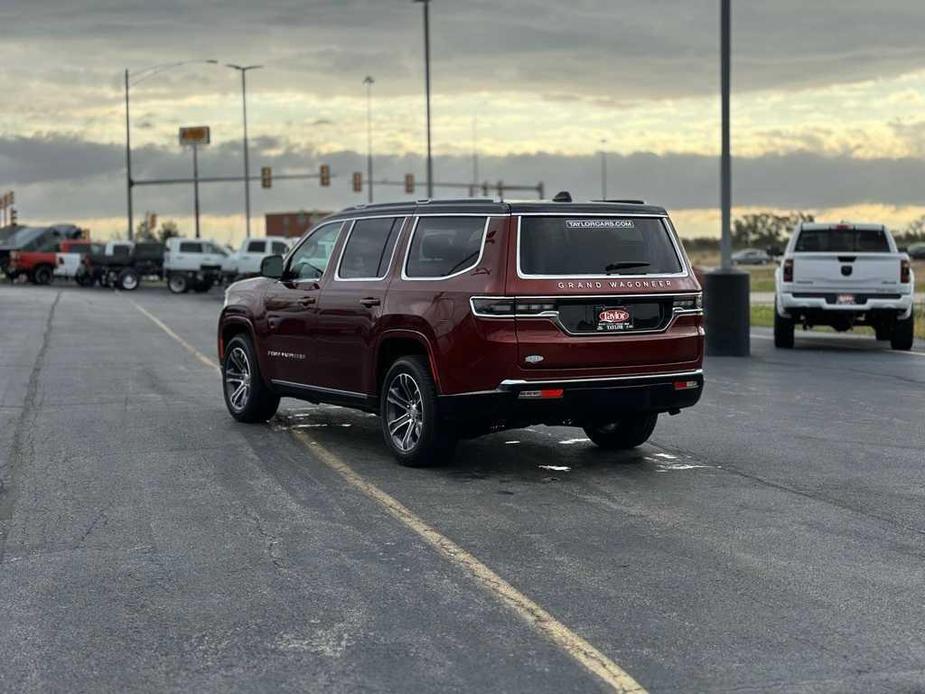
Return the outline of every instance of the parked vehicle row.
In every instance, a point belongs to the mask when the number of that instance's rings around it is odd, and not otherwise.
[[[31,281],[38,284],[47,284],[53,280],[58,263],[56,254],[60,249],[61,242],[83,240],[85,235],[84,231],[73,225],[60,224],[47,227],[21,227],[12,232],[0,246],[0,269],[11,281],[25,275]]]
[[[649,438],[661,413],[676,414],[699,401],[702,389],[703,329],[701,289],[664,208],[629,202],[573,203],[569,194],[559,194],[554,202],[508,202],[465,200],[371,205],[347,209],[316,226],[284,257],[276,255],[263,259],[262,276],[230,285],[218,325],[218,345],[227,409],[240,422],[262,422],[273,416],[283,396],[347,406],[379,414],[385,443],[400,463],[428,466],[449,454],[459,438],[539,423],[581,427],[598,446],[611,449],[635,448]]]

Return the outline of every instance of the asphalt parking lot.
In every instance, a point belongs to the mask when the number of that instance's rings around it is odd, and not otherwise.
[[[923,691],[925,677],[925,345],[910,353],[891,352],[872,340],[830,335],[800,336],[792,353],[774,350],[769,331],[754,331],[751,359],[707,359],[705,399],[695,408],[660,422],[651,443],[630,454],[595,450],[578,429],[546,428],[505,432],[462,444],[454,461],[439,469],[401,469],[380,445],[377,419],[366,414],[287,401],[271,426],[238,425],[226,414],[213,361],[220,294],[172,296],[158,287],[134,292],[0,285],[0,689],[6,691],[485,691],[536,692],[599,691],[634,682],[651,691]],[[581,638],[628,677],[600,676],[581,663],[569,634]],[[550,615],[567,635],[558,641],[544,617],[530,619],[492,575]],[[460,562],[458,547],[478,562]]]

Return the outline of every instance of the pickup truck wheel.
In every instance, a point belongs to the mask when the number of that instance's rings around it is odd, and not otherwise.
[[[33,282],[37,285],[47,285],[51,283],[53,279],[53,272],[52,268],[46,265],[41,265],[33,271],[32,278]]]
[[[451,459],[457,439],[452,432],[442,427],[437,416],[437,391],[426,360],[419,355],[402,357],[393,363],[384,379],[380,397],[380,416],[383,436],[389,449],[400,464],[411,467],[421,467],[432,466]]]
[[[140,286],[140,278],[138,272],[131,268],[127,268],[120,273],[117,286],[124,291],[134,291]]]
[[[651,435],[657,423],[658,413],[629,416],[614,422],[587,425],[582,428],[590,440],[601,448],[609,450],[624,450],[634,448],[644,443]]]
[[[255,423],[265,422],[274,416],[279,406],[280,398],[271,391],[264,382],[260,373],[258,363],[250,339],[244,336],[236,336],[226,346],[222,365],[223,389],[225,402],[229,412],[238,422]]]
[[[182,294],[188,291],[189,287],[189,283],[185,275],[177,274],[169,275],[167,284],[170,292],[176,294]]]
[[[914,315],[910,315],[909,319],[900,319],[895,322],[892,334],[890,339],[892,349],[908,351],[912,349],[914,340]]]
[[[791,318],[780,316],[778,312],[776,302],[774,308],[774,344],[776,348],[790,349],[794,347],[794,335],[795,329],[794,322]]]

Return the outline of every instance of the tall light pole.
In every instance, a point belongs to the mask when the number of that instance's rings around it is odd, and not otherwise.
[[[426,115],[427,147],[427,192],[429,200],[433,198],[433,173],[431,127],[431,97],[430,74],[430,37],[429,14],[429,6],[430,0],[414,0],[414,2],[423,4],[424,40],[425,62]]]
[[[602,138],[600,142],[601,144],[601,192],[602,200],[607,200],[607,157],[606,148],[607,140]]]
[[[731,69],[731,0],[720,0],[721,104],[721,120],[720,199],[722,223],[721,232],[721,267],[704,275],[704,319],[706,354],[713,356],[748,356],[750,352],[750,301],[749,274],[733,267],[731,260],[731,188],[730,115]]]
[[[126,144],[126,179],[127,201],[127,237],[130,241],[134,236],[133,222],[133,184],[131,165],[130,108],[130,86],[155,75],[170,69],[191,64],[217,64],[218,60],[212,59],[205,60],[192,60],[154,65],[131,73],[128,68],[124,70],[124,81]]]
[[[250,237],[251,214],[250,199],[249,153],[248,136],[247,113],[246,84],[246,73],[251,70],[259,69],[264,66],[258,65],[241,66],[233,64],[226,64],[227,67],[234,69],[240,72],[241,77],[242,97],[243,121],[243,136],[244,170],[245,206],[246,222],[246,238]]]
[[[472,128],[472,160],[473,168],[472,191],[471,196],[475,197],[479,182],[478,142],[477,137],[478,116],[477,115],[473,117]]]
[[[372,76],[366,76],[363,82],[366,86],[367,90],[367,172],[368,200],[371,204],[373,201],[373,165],[372,142],[372,122],[371,99],[371,90],[374,80]]]

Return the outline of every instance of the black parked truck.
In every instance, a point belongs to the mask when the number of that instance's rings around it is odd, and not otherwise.
[[[140,242],[131,247],[118,245],[111,254],[90,254],[85,257],[75,279],[79,285],[87,287],[97,284],[104,287],[118,288],[127,291],[133,291],[140,286],[143,277],[163,278],[163,272],[165,245],[154,242]]]

